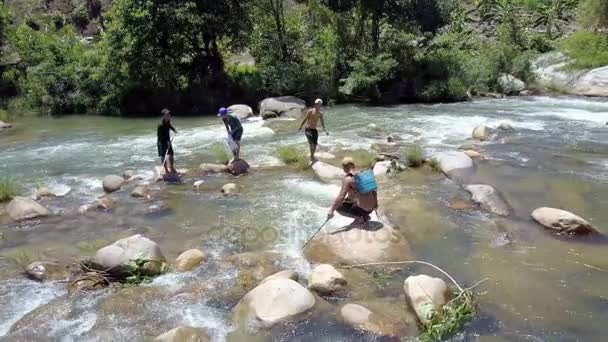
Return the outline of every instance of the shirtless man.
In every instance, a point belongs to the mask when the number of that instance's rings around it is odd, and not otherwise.
[[[326,129],[324,121],[322,112],[320,110],[323,103],[324,102],[320,99],[315,100],[315,104],[314,108],[308,111],[306,115],[299,128],[299,132],[306,123],[305,134],[308,142],[310,146],[310,156],[311,162],[315,162],[315,153],[317,148],[318,142],[318,134],[317,125],[320,120],[322,126],[325,133],[329,135]]]
[[[354,176],[360,172],[356,167],[353,159],[346,157],[342,162],[343,171],[346,175],[342,182],[342,187],[339,194],[336,199],[328,214],[328,219],[332,219],[336,210],[343,216],[355,218],[351,225],[357,225],[370,221],[370,214],[378,207],[377,192],[373,191],[365,194],[362,194],[357,191],[357,185]]]

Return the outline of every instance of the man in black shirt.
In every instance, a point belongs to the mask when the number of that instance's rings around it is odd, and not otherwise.
[[[171,130],[177,134],[176,129],[172,126],[171,121],[171,112],[167,109],[161,110],[162,116],[161,122],[157,129],[157,144],[158,152],[166,174],[176,174],[177,172],[174,166],[174,152],[172,147],[171,140],[170,132]]]

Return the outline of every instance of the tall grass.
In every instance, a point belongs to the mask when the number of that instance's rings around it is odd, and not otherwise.
[[[376,162],[376,154],[365,150],[358,150],[352,152],[348,154],[353,160],[358,168],[364,170],[373,167]]]
[[[279,159],[289,166],[298,168],[303,170],[309,168],[310,162],[305,152],[295,146],[282,146],[277,149],[277,152]]]
[[[408,166],[416,168],[417,167],[419,167],[423,165],[425,160],[424,154],[422,148],[418,145],[413,145],[408,148],[407,149],[405,155],[406,153],[407,162]]]
[[[3,177],[5,178],[0,178],[0,202],[4,202],[9,201],[18,195],[18,191],[17,187],[15,183],[12,179],[8,177]]]
[[[225,164],[229,163],[232,157],[231,153],[227,150],[227,147],[220,143],[215,143],[211,148],[211,150],[217,163]]]

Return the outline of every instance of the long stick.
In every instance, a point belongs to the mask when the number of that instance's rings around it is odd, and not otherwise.
[[[330,218],[328,218],[317,230],[306,242],[303,246],[302,248],[304,249],[310,242],[319,232],[330,220]]]

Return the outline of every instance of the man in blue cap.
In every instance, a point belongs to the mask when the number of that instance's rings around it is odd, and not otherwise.
[[[243,128],[240,119],[236,115],[232,113],[226,108],[222,107],[218,113],[218,117],[222,118],[229,136],[234,141],[236,145],[236,149],[232,150],[235,159],[239,159],[240,154],[240,150],[241,140],[243,133]]]

